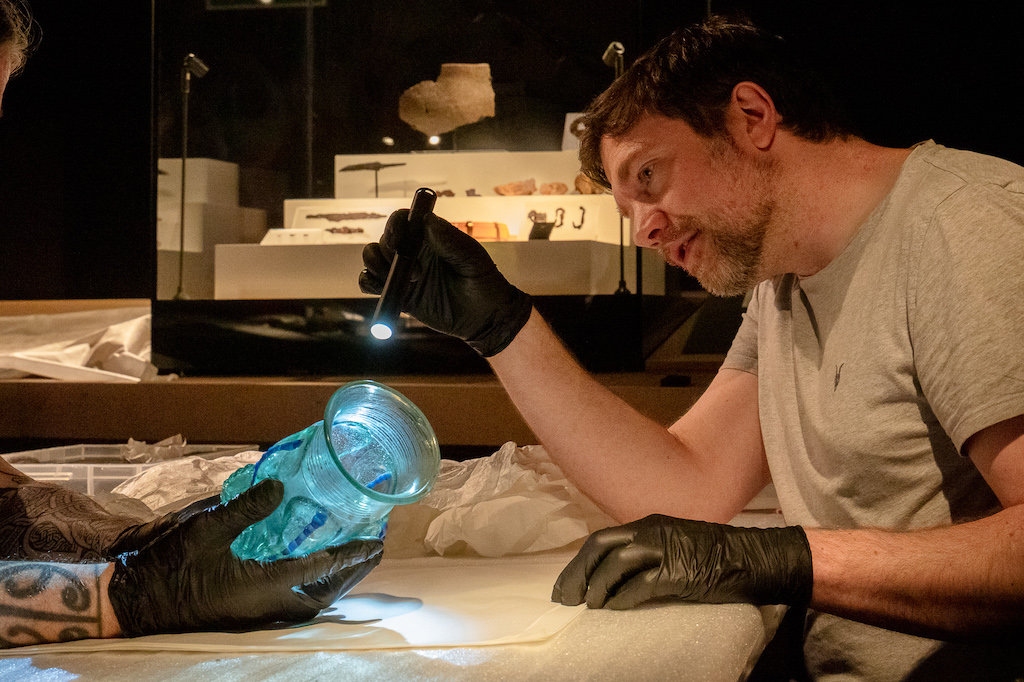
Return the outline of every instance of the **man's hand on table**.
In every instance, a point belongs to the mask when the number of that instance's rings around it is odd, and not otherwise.
[[[625,525],[601,530],[592,534],[576,556],[565,568],[555,583],[551,600],[567,605],[587,604],[591,608],[629,609],[651,599],[668,597],[696,602],[806,605],[810,599],[813,579],[810,550],[803,530],[797,526],[764,529],[746,528],[653,515]]]
[[[250,629],[274,622],[302,623],[314,617],[363,578],[380,561],[382,542],[359,540],[302,557],[265,562],[237,559],[229,545],[242,530],[272,513],[283,497],[283,485],[268,478],[224,505],[192,514],[136,553],[118,556],[107,592],[124,636],[193,631]]]

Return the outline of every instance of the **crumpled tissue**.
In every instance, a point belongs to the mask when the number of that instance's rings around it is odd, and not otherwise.
[[[581,541],[594,531],[617,523],[570,483],[542,446],[520,446],[508,441],[492,456],[459,462],[443,459],[440,473],[432,490],[417,503],[395,508],[391,513],[385,550],[388,557],[399,558],[428,555],[497,557],[538,552],[565,547]]]
[[[151,314],[146,306],[55,314],[0,317],[0,378],[17,378],[33,375],[70,381],[129,382],[157,380],[157,369],[150,361]]]
[[[258,462],[263,453],[256,451],[247,451],[236,455],[209,459],[199,456],[194,456],[162,462],[139,473],[121,483],[110,492],[115,495],[120,495],[140,500],[153,511],[160,514],[181,509],[193,502],[220,494],[224,481],[236,470],[247,464]]]
[[[150,463],[182,458],[185,452],[186,441],[180,433],[152,444],[130,438],[124,448],[124,457],[126,461],[133,463]]]

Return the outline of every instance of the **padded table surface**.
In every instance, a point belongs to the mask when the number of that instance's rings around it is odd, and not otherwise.
[[[777,626],[782,614],[778,607],[660,603],[625,612],[564,607],[547,601],[553,579],[573,554],[565,551],[537,556],[516,556],[497,559],[387,559],[348,597],[336,603],[335,611],[352,613],[362,619],[341,624],[321,622],[299,628],[247,634],[196,634],[122,640],[85,641],[12,650],[0,663],[0,678],[35,682],[65,680],[296,680],[530,680],[690,680],[732,682],[745,678]],[[482,613],[488,624],[515,609],[515,601],[527,602],[542,615],[535,619],[526,612],[516,623],[482,634],[482,645],[422,646],[424,642],[444,642],[443,634],[420,634],[382,612],[370,618],[345,602],[376,598],[406,619],[413,610],[433,617],[423,622],[440,631],[446,618],[456,623],[454,641],[472,641],[472,618]],[[367,645],[359,635],[344,641],[346,627],[370,636],[385,634],[373,649],[347,648]],[[475,603],[477,615],[465,616],[457,602]],[[100,647],[140,645],[148,650],[109,650]],[[475,574],[506,576],[492,581],[466,578]],[[494,618],[485,617],[493,605]]]

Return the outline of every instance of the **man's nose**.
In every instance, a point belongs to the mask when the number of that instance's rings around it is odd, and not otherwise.
[[[649,248],[659,248],[667,225],[667,219],[663,213],[652,208],[646,207],[636,211],[633,216],[632,225],[634,243],[638,246]]]

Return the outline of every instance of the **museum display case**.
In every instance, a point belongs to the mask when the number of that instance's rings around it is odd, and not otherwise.
[[[429,187],[439,195],[434,212],[480,241],[507,279],[528,293],[584,365],[594,371],[642,370],[647,357],[702,305],[707,296],[688,277],[669,273],[658,254],[633,247],[629,222],[619,215],[613,198],[581,175],[571,120],[622,70],[622,39],[636,51],[644,11],[609,3],[506,9],[491,3],[415,4],[401,8],[333,2],[305,3],[164,0],[156,5],[157,113],[157,276],[153,336],[154,360],[162,370],[186,375],[487,372],[486,363],[458,341],[441,336],[404,315],[395,338],[383,344],[370,337],[368,319],[376,300],[358,290],[362,248],[380,237],[389,214],[408,205],[416,188]],[[619,45],[618,62],[602,58],[611,45]],[[703,8],[693,4],[686,16],[698,19]]]

